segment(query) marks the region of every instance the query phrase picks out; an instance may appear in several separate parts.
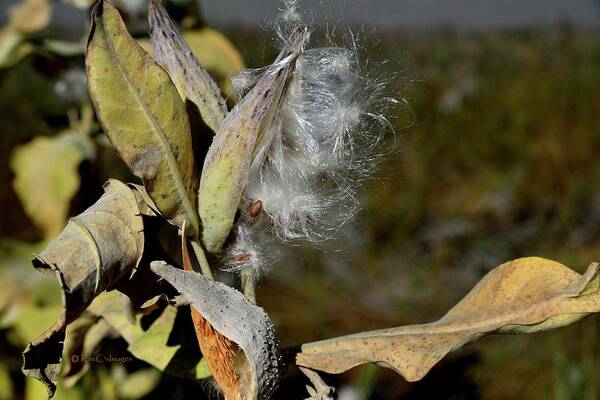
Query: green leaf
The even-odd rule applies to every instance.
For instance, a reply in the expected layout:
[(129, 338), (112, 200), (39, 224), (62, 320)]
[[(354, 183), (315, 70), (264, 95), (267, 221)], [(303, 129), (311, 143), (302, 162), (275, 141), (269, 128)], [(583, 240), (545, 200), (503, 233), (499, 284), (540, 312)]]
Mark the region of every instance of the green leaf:
[[(116, 291), (111, 291), (98, 296), (89, 308), (90, 312), (102, 318), (116, 331), (117, 331), (128, 344), (128, 349), (135, 357), (148, 363), (158, 369), (175, 376), (192, 377), (200, 378), (206, 372), (201, 366), (206, 364), (201, 362), (190, 363), (190, 354), (180, 354), (183, 347), (188, 345), (173, 339), (173, 327), (177, 313), (177, 309), (167, 305), (149, 327), (144, 328), (142, 324), (143, 314), (131, 315), (131, 302), (125, 295)], [(195, 337), (186, 334), (191, 343), (195, 343)]]
[(198, 208), (203, 227), (202, 241), (209, 252), (216, 252), (220, 250), (231, 230), (236, 212), (249, 174), (249, 168), (253, 162), (261, 162), (261, 158), (269, 147), (272, 135), (267, 134), (278, 114), (281, 99), (284, 94), (297, 58), (302, 51), (307, 35), (305, 29), (298, 29), (290, 39), (289, 45), (284, 48), (276, 60), (267, 70), (254, 87), (234, 109), (227, 115), (207, 153), (202, 172), (198, 197)]
[(10, 375), (10, 371), (5, 364), (0, 364), (0, 400), (10, 400), (15, 398), (14, 393), (14, 388), (12, 382), (11, 376)]
[(330, 373), (341, 373), (355, 366), (367, 363), (374, 363), (394, 370), (410, 381), (417, 381), (424, 377), (433, 366), (449, 353), (477, 340), (486, 335), (496, 333), (532, 333), (568, 325), (600, 310), (600, 284), (599, 265), (595, 263), (590, 265), (583, 276), (557, 262), (535, 257), (519, 259), (503, 264), (490, 272), (453, 308), (441, 319), (433, 323), (400, 327), (360, 333), (302, 345), (296, 359), (297, 365)]
[(85, 159), (93, 158), (95, 150), (93, 142), (87, 135), (78, 131), (70, 130), (53, 137), (37, 137), (28, 143), (16, 147), (10, 161), (11, 168), (15, 175), (13, 186), (15, 191), (21, 202), (26, 213), (37, 227), (42, 231), (46, 239), (56, 236), (64, 226), (67, 218), (71, 200), (78, 190), (80, 185), (80, 178), (78, 172), (78, 166)]
[(0, 69), (8, 68), (16, 64), (21, 60), (33, 52), (33, 45), (25, 41), (25, 39), (23, 35), (13, 29), (5, 28), (0, 31)]
[(79, 41), (75, 42), (56, 39), (44, 39), (42, 44), (42, 48), (54, 54), (64, 57), (73, 57), (83, 55), (85, 52), (85, 44)]
[(140, 262), (144, 246), (143, 222), (137, 204), (136, 195), (124, 184), (115, 180), (109, 180), (105, 187), (105, 194), (92, 206), (78, 216), (71, 219), (59, 236), (49, 243), (45, 250), (36, 257), (33, 262), (35, 267), (42, 272), (54, 273), (62, 290), (62, 309), (55, 324), (35, 340), (29, 344), (23, 353), (24, 360), (23, 371), (26, 375), (41, 380), (47, 387), (50, 395), (56, 388), (56, 381), (60, 368), (66, 326), (80, 316), (93, 299), (103, 291), (114, 287), (121, 278), (129, 277)]
[(154, 59), (167, 70), (183, 99), (190, 100), (196, 107), (202, 119), (213, 132), (217, 132), (228, 110), (219, 88), (197, 59), (188, 45), (179, 33), (173, 22), (162, 5), (161, 0), (149, 0), (149, 19), (152, 45), (154, 52)]
[(86, 62), (89, 90), (99, 119), (105, 132), (122, 158), (136, 176), (142, 179), (149, 195), (163, 216), (179, 227), (187, 220), (188, 234), (198, 235), (198, 220), (193, 200), (197, 185), (196, 167), (193, 154), (191, 134), (184, 104), (168, 75), (135, 41), (128, 33), (118, 12), (108, 0), (102, 0), (97, 3), (92, 13), (93, 21), (87, 48)]
[(156, 386), (159, 382), (161, 377), (160, 371), (152, 368), (146, 368), (126, 375), (122, 381), (118, 383), (117, 390), (120, 398), (125, 399), (139, 399), (149, 394)]
[(5, 239), (0, 241), (0, 276), (3, 276), (0, 280), (0, 329), (5, 329), (22, 320), (19, 315), (32, 303), (38, 303), (39, 299), (43, 305), (51, 302), (52, 291), (46, 289), (57, 285), (53, 277), (40, 274), (31, 268), (31, 259), (33, 254), (41, 250), (42, 245), (38, 243), (30, 243)]

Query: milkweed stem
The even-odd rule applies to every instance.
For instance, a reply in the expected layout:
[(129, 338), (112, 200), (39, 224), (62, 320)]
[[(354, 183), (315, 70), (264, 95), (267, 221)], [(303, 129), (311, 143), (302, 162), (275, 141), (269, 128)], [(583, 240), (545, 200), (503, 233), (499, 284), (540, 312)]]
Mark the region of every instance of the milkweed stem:
[(202, 274), (207, 278), (211, 280), (215, 280), (213, 275), (204, 250), (198, 240), (191, 240), (191, 245), (197, 260), (200, 266)]

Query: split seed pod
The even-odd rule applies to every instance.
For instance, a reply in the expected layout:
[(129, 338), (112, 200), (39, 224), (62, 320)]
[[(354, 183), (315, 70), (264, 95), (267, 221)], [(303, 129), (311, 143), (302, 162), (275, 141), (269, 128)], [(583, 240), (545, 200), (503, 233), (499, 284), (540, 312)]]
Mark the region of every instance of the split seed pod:
[(288, 43), (275, 61), (267, 70), (254, 87), (234, 109), (225, 118), (207, 154), (200, 182), (198, 207), (203, 226), (203, 242), (208, 252), (215, 252), (220, 250), (230, 231), (245, 187), (251, 165), (261, 161), (272, 139), (268, 134), (270, 126), (274, 123), (298, 56), (302, 53), (304, 45), (308, 38), (308, 30), (303, 26), (294, 31)]
[(151, 33), (151, 39), (155, 61), (166, 69), (183, 99), (191, 101), (197, 109), (203, 120), (209, 128), (216, 132), (227, 112), (227, 107), (218, 86), (196, 58), (188, 45), (180, 34), (161, 3), (161, 0), (150, 0), (148, 12)]
[[(212, 281), (193, 271), (186, 271), (173, 267), (162, 261), (151, 262), (151, 270), (172, 285), (190, 304), (206, 322), (205, 326), (212, 332), (207, 332), (206, 342), (228, 340), (238, 346), (239, 350), (234, 356), (228, 350), (220, 354), (210, 354), (213, 358), (220, 357), (218, 364), (221, 368), (220, 374), (228, 372), (235, 375), (232, 386), (222, 387), (226, 400), (265, 400), (269, 399), (279, 383), (282, 371), (282, 362), (273, 324), (264, 310), (260, 307), (249, 302), (242, 293), (219, 282)], [(222, 345), (216, 344), (208, 350), (225, 349)], [(223, 371), (224, 368), (229, 368), (233, 364), (233, 370)]]

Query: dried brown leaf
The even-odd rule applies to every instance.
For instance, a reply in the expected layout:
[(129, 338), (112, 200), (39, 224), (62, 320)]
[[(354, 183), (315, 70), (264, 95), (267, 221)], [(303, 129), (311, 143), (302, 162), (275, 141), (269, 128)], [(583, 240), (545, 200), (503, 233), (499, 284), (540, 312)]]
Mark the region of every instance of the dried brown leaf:
[(116, 180), (109, 180), (105, 187), (105, 193), (96, 203), (81, 214), (71, 219), (63, 231), (34, 259), (33, 264), (38, 270), (56, 275), (62, 289), (63, 306), (59, 318), (51, 328), (27, 346), (23, 354), (24, 360), (23, 371), (26, 375), (39, 379), (47, 386), (49, 394), (53, 393), (56, 387), (56, 379), (60, 370), (62, 350), (66, 326), (75, 320), (101, 292), (114, 287), (121, 278), (131, 275), (141, 259), (144, 245), (143, 223), (134, 194), (126, 185)]
[(353, 367), (366, 363), (374, 363), (394, 370), (410, 381), (417, 381), (424, 377), (433, 366), (449, 353), (492, 333), (531, 333), (561, 327), (572, 323), (591, 313), (600, 311), (600, 280), (598, 264), (594, 263), (589, 266), (586, 272), (582, 275), (557, 262), (535, 257), (529, 257), (508, 262), (491, 271), (454, 307), (441, 319), (433, 323), (400, 327), (360, 333), (302, 345), (301, 350), (296, 359), (297, 365), (330, 373), (341, 373)]

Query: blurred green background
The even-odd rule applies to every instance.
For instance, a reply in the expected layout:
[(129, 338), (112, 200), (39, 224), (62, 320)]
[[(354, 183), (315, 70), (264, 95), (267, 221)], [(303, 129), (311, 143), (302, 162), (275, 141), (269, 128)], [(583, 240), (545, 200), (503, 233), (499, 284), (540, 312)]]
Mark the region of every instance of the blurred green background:
[[(404, 100), (391, 117), (396, 133), (387, 137), (387, 153), (376, 176), (362, 192), (363, 211), (342, 240), (320, 249), (298, 246), (258, 286), (258, 300), (274, 319), (283, 347), (358, 331), (436, 320), (455, 304), (486, 272), (507, 260), (532, 255), (554, 259), (579, 271), (600, 258), (600, 165), (595, 156), (600, 153), (600, 30), (566, 21), (542, 26), (512, 26), (492, 30), (432, 29), (417, 33), (400, 29), (358, 28), (362, 50), (373, 73), (393, 74), (388, 93)], [(45, 21), (38, 1), (23, 24), (10, 27), (6, 4), (0, 36), (0, 273), (0, 399), (43, 398), (41, 386), (25, 380), (20, 372), (22, 347), (51, 324), (56, 314), (55, 302), (27, 260), (56, 231), (30, 219), (44, 191), (24, 201), (15, 183), (20, 170), (32, 167), (27, 178), (51, 191), (62, 184), (69, 186), (51, 199), (70, 215), (78, 214), (99, 198), (102, 183), (110, 177), (133, 180), (95, 123), (85, 120), (86, 89), (80, 38), (85, 30), (86, 3), (80, 9), (57, 3), (84, 23), (67, 30), (53, 24), (55, 12)], [(570, 327), (534, 335), (489, 337), (446, 358), (419, 383), (408, 383), (391, 371), (369, 365), (341, 375), (323, 377), (336, 387), (341, 400), (387, 399), (600, 399), (600, 317), (592, 316)], [(59, 390), (57, 399), (203, 398), (198, 383), (159, 374), (141, 360), (124, 365), (92, 364), (87, 374), (71, 389)], [(245, 65), (257, 68), (270, 62), (276, 53), (270, 32), (261, 26), (226, 24), (219, 28), (238, 50)], [(53, 152), (31, 151), (22, 163), (15, 162), (17, 149), (31, 149), (32, 140), (59, 137), (66, 130), (83, 131), (90, 149), (73, 158)], [(243, 66), (233, 49), (209, 40), (196, 48), (214, 56), (209, 67), (227, 91), (227, 78)], [(169, 4), (172, 15), (191, 33), (212, 22), (199, 16), (197, 5), (181, 2)], [(276, 399), (304, 399), (304, 379), (295, 368), (290, 368)], [(121, 7), (133, 33), (143, 38), (144, 18), (125, 6)], [(99, 348), (126, 354), (121, 338), (104, 338)], [(70, 163), (54, 176), (44, 173), (48, 163)], [(58, 224), (65, 223), (59, 212)]]

